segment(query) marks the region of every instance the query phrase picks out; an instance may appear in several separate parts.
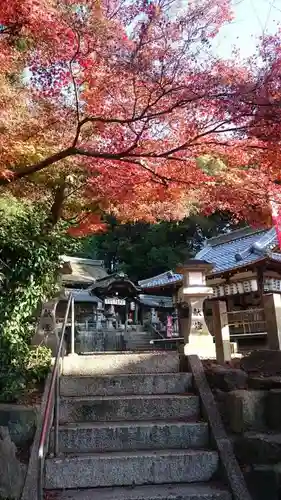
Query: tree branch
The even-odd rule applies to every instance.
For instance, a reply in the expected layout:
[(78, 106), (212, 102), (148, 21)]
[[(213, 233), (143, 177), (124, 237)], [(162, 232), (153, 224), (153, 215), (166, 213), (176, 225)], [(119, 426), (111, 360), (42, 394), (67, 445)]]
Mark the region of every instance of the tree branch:
[(60, 161), (61, 160), (73, 155), (77, 154), (75, 148), (69, 147), (37, 163), (15, 171), (11, 173), (10, 177), (0, 178), (0, 186), (3, 186), (32, 174), (36, 173)]

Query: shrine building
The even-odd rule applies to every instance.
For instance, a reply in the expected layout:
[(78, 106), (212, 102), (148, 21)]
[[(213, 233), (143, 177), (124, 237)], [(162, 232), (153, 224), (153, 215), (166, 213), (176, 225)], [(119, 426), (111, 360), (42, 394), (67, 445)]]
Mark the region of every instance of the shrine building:
[[(214, 303), (217, 311), (219, 305), (220, 323), (221, 327), (229, 329), (230, 340), (238, 343), (240, 348), (254, 347), (269, 347), (274, 349), (281, 347), (281, 255), (277, 240), (275, 228), (267, 229), (255, 229), (246, 227), (207, 240), (205, 245), (195, 257), (194, 262), (200, 260), (207, 262), (213, 266), (206, 276), (206, 285), (212, 288), (212, 296), (204, 301), (204, 315), (210, 332), (214, 335), (218, 324), (214, 314)], [(174, 297), (174, 303), (177, 292), (184, 282), (182, 274), (171, 270), (151, 278), (139, 281), (138, 286), (146, 293), (157, 295)]]
[[(171, 297), (148, 294), (143, 293), (140, 287), (132, 282), (124, 273), (118, 273), (108, 274), (104, 266), (104, 262), (100, 260), (88, 259), (78, 257), (62, 256), (61, 283), (61, 293), (55, 309), (56, 323), (59, 331), (62, 326), (69, 294), (73, 296), (73, 314), (66, 325), (70, 329), (73, 322), (75, 327), (75, 338), (79, 340), (79, 346), (75, 347), (86, 352), (107, 349), (113, 350), (125, 347), (120, 345), (120, 336), (127, 337), (132, 341), (127, 344), (132, 346), (144, 330), (148, 331), (157, 329), (160, 335), (165, 336), (166, 330), (166, 320), (168, 315), (172, 315), (174, 308)], [(147, 336), (146, 345), (149, 346), (149, 336)], [(104, 339), (108, 339), (107, 346), (101, 346), (106, 343)], [(151, 338), (157, 333), (153, 331)]]

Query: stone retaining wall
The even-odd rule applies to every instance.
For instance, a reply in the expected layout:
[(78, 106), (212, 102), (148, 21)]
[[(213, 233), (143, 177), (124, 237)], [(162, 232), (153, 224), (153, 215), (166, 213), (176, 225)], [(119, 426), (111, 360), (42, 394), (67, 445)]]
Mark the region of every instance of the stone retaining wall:
[(21, 448), (30, 446), (32, 444), (37, 424), (39, 407), (32, 407), (24, 405), (10, 404), (0, 404), (0, 426), (8, 428), (11, 439), (15, 444), (16, 446)]
[[(219, 407), (220, 413), (229, 436), (232, 440), (236, 456), (244, 473), (249, 488), (254, 500), (280, 500), (281, 496), (281, 378), (280, 373), (275, 374), (271, 371), (267, 376), (263, 373), (248, 373), (239, 367), (235, 368), (228, 366), (217, 366), (205, 365), (206, 375)], [(277, 369), (281, 370), (281, 363)]]
[(23, 405), (7, 404), (0, 404), (0, 498), (6, 499), (10, 498), (15, 500), (19, 498), (23, 487), (28, 463), (30, 455), (30, 451), (36, 430), (39, 412), (39, 407), (31, 407)]

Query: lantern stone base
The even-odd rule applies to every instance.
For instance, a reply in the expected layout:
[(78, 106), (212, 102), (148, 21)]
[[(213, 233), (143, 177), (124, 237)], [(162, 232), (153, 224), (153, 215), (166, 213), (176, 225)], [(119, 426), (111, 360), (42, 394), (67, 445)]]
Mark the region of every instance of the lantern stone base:
[(201, 358), (206, 359), (216, 359), (216, 349), (215, 345), (213, 341), (213, 337), (209, 334), (190, 334), (187, 342), (184, 346), (184, 355), (197, 355)]

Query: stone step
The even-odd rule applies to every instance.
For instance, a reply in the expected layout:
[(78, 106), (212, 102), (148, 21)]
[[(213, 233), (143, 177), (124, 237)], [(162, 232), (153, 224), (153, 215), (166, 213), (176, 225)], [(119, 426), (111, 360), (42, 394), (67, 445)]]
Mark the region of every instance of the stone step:
[(150, 341), (147, 341), (146, 343), (143, 341), (133, 341), (135, 342), (128, 341), (126, 345), (128, 350), (131, 350), (129, 351), (140, 349), (142, 353), (145, 350), (155, 350), (155, 347), (153, 348), (150, 343)]
[(179, 372), (179, 356), (177, 352), (165, 351), (152, 351), (148, 352), (99, 353), (88, 355), (70, 355), (65, 357), (63, 363), (63, 373), (66, 375), (87, 375), (91, 376), (106, 375), (114, 375), (130, 373), (175, 373)]
[(153, 338), (153, 337), (154, 336), (149, 333), (143, 332), (145, 333), (135, 333), (127, 335), (127, 337), (124, 337), (130, 340), (145, 340)]
[(209, 481), (218, 469), (218, 455), (216, 451), (198, 450), (170, 450), (160, 451), (153, 450), (142, 452), (114, 452), (98, 454), (71, 456), (60, 458), (48, 458), (46, 462), (45, 489), (61, 489), (84, 488), (115, 486), (129, 486), (149, 484), (180, 483), (205, 482)]
[(143, 331), (137, 331), (139, 332), (133, 331), (127, 333), (127, 338), (132, 338), (130, 339), (139, 338), (152, 338), (153, 336), (154, 335), (149, 332)]
[(61, 395), (66, 396), (104, 396), (132, 394), (181, 394), (190, 391), (192, 386), (192, 375), (189, 373), (166, 373), (162, 374), (143, 374), (109, 375), (101, 377), (87, 377), (63, 376), (60, 383)]
[(207, 448), (209, 444), (209, 439), (208, 424), (204, 422), (152, 422), (148, 421), (139, 423), (131, 422), (124, 422), (120, 423), (114, 422), (110, 424), (106, 423), (70, 424), (60, 427), (59, 434), (59, 451), (65, 453), (85, 453), (115, 451), (160, 449), (169, 449)]
[(131, 345), (141, 345), (139, 346), (146, 345), (150, 345), (150, 340), (152, 340), (151, 336), (150, 338), (145, 338), (147, 339), (141, 338), (133, 339), (131, 338), (126, 341), (126, 345), (127, 347)]
[(199, 396), (191, 395), (135, 395), (133, 396), (121, 396), (117, 397), (111, 396), (61, 398), (60, 405), (60, 423), (107, 421), (107, 422), (118, 421), (165, 420), (177, 419), (178, 420), (194, 420), (198, 419), (199, 413)]
[(128, 339), (126, 343), (126, 346), (128, 349), (129, 350), (128, 346), (148, 346), (152, 344), (150, 344), (151, 338), (147, 339)]
[(145, 345), (143, 344), (139, 344), (135, 345), (128, 345), (128, 350), (132, 351), (133, 352), (144, 352), (155, 351), (155, 346), (151, 346), (150, 344)]
[(58, 492), (58, 499), (61, 500), (231, 500), (231, 495), (229, 492), (218, 485), (198, 483), (188, 484), (175, 485), (171, 484), (159, 485), (138, 486), (134, 488), (130, 487), (101, 488), (84, 490), (66, 490), (62, 492)]

